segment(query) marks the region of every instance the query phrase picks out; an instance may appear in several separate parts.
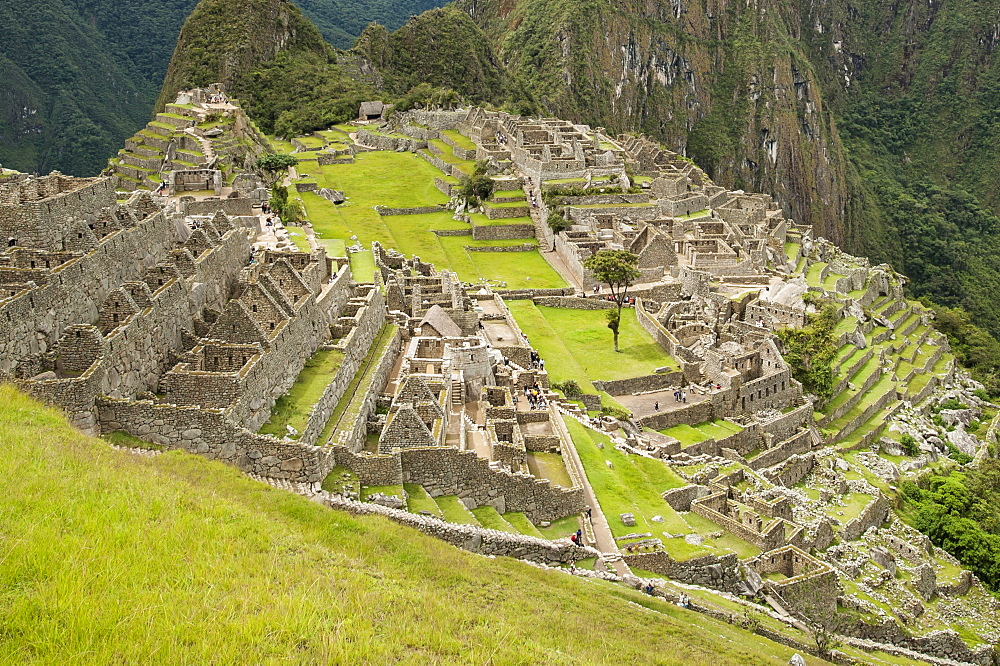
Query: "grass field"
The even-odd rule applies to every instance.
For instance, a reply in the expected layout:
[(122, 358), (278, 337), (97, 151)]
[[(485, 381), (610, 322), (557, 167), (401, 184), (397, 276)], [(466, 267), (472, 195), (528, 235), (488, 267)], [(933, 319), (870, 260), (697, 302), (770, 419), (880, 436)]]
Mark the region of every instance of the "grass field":
[[(675, 532), (688, 532), (688, 528), (663, 499), (660, 495), (667, 490), (685, 485), (684, 481), (663, 462), (638, 456), (629, 456), (612, 447), (608, 436), (587, 428), (574, 419), (564, 418), (588, 479), (615, 536), (636, 532), (652, 531), (658, 535), (664, 530)], [(637, 526), (625, 527), (619, 518), (620, 513), (635, 513)], [(649, 520), (656, 515), (664, 516), (665, 522), (658, 524)], [(602, 450), (597, 447), (598, 442), (605, 445)], [(674, 524), (666, 522), (669, 518), (674, 518)]]
[(0, 507), (0, 534), (4, 534), (0, 579), (4, 631), (0, 646), (0, 663), (112, 664), (383, 663), (651, 663), (784, 664), (793, 651), (723, 623), (655, 600), (621, 586), (576, 579), (504, 558), (481, 558), (380, 518), (350, 516), (251, 480), (230, 467), (176, 451), (153, 458), (138, 458), (74, 431), (58, 412), (5, 387), (0, 388), (0, 438), (7, 454), (0, 459), (0, 482), (5, 500)]
[[(352, 244), (355, 236), (368, 249), (373, 241), (435, 265), (439, 269), (453, 270), (464, 281), (496, 280), (506, 282), (509, 288), (559, 288), (567, 285), (537, 251), (523, 252), (469, 252), (466, 247), (476, 247), (538, 244), (534, 239), (501, 241), (475, 241), (469, 236), (439, 237), (432, 232), (472, 228), (467, 223), (453, 220), (450, 211), (415, 215), (381, 216), (373, 209), (377, 205), (398, 208), (429, 207), (446, 203), (449, 199), (433, 186), (434, 178), (441, 175), (435, 167), (410, 153), (374, 152), (357, 155), (355, 164), (331, 165), (311, 169), (320, 187), (342, 190), (350, 198), (348, 203), (338, 206), (312, 192), (303, 192), (300, 196), (320, 243), (337, 239)], [(366, 263), (357, 265), (352, 254), (352, 269), (363, 281), (369, 281), (372, 271)]]
[(344, 356), (342, 352), (331, 350), (319, 350), (308, 360), (290, 390), (276, 401), (270, 419), (261, 427), (260, 432), (280, 437), (286, 434), (286, 426), (290, 425), (300, 432), (305, 428), (309, 414), (333, 378), (343, 361)]
[(705, 441), (710, 438), (719, 440), (742, 431), (740, 425), (721, 419), (693, 425), (680, 424), (660, 431), (664, 434), (673, 437), (681, 442), (683, 446), (687, 446)]
[(561, 382), (570, 379), (591, 381), (622, 379), (652, 374), (659, 367), (677, 368), (677, 363), (640, 327), (633, 309), (623, 309), (620, 339), (621, 354), (614, 351), (612, 332), (607, 328), (604, 311), (543, 307), (536, 306), (530, 301), (518, 300), (507, 304), (521, 328), (546, 362), (545, 368), (554, 382)]

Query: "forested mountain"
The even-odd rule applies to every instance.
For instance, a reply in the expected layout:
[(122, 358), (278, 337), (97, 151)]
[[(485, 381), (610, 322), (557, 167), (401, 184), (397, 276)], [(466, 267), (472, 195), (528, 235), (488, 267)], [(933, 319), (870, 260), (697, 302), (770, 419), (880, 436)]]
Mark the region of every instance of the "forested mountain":
[[(76, 175), (96, 174), (134, 131), (149, 121), (182, 25), (199, 0), (9, 0), (0, 6), (0, 164), (26, 171), (46, 172), (55, 168)], [(372, 21), (397, 29), (412, 15), (442, 4), (442, 0), (302, 0), (299, 5), (320, 29), (324, 38), (340, 48), (349, 48), (358, 34)], [(251, 12), (248, 6), (233, 6), (231, 14), (218, 18), (235, 21)]]

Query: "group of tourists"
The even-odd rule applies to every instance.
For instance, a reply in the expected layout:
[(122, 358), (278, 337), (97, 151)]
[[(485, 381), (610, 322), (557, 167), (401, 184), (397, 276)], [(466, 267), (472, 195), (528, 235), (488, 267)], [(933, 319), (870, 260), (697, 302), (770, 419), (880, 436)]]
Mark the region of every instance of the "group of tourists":
[(524, 387), (524, 394), (532, 410), (540, 410), (547, 409), (548, 406), (546, 397), (543, 394), (538, 384)]
[(533, 348), (530, 353), (530, 359), (533, 370), (534, 369), (544, 370), (545, 365), (545, 361), (541, 358), (537, 351), (536, 352)]

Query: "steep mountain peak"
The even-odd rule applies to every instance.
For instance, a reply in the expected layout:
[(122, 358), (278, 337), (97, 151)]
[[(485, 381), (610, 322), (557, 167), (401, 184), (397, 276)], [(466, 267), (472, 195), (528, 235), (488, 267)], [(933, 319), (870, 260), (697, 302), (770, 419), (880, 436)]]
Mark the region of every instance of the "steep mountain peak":
[(316, 28), (290, 0), (201, 0), (185, 23), (169, 66), (157, 108), (161, 108), (183, 89), (203, 86), (220, 81), (227, 90), (239, 91), (253, 68), (272, 60), (280, 53), (311, 53), (331, 60), (334, 53)]

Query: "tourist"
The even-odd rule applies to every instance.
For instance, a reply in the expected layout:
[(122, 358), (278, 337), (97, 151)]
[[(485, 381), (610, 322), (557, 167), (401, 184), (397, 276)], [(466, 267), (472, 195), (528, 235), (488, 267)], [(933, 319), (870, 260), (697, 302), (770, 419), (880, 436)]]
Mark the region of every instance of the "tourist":
[(583, 529), (578, 529), (576, 533), (577, 541), (578, 545), (583, 545), (582, 530)]
[(571, 542), (575, 545), (579, 545), (577, 543), (577, 536), (576, 534), (572, 534), (570, 537)]
[(644, 587), (645, 591), (648, 595), (653, 596), (655, 592), (655, 588), (652, 583), (653, 582), (647, 582), (646, 586)]
[(594, 288), (594, 293), (597, 294), (599, 293), (600, 289), (600, 285), (595, 285)]
[(654, 411), (659, 411), (659, 404), (657, 400), (654, 404)]
[(682, 390), (681, 395), (681, 399), (682, 403), (687, 403), (687, 392)]
[(588, 506), (586, 508), (586, 516), (589, 521), (592, 517), (592, 508)]

